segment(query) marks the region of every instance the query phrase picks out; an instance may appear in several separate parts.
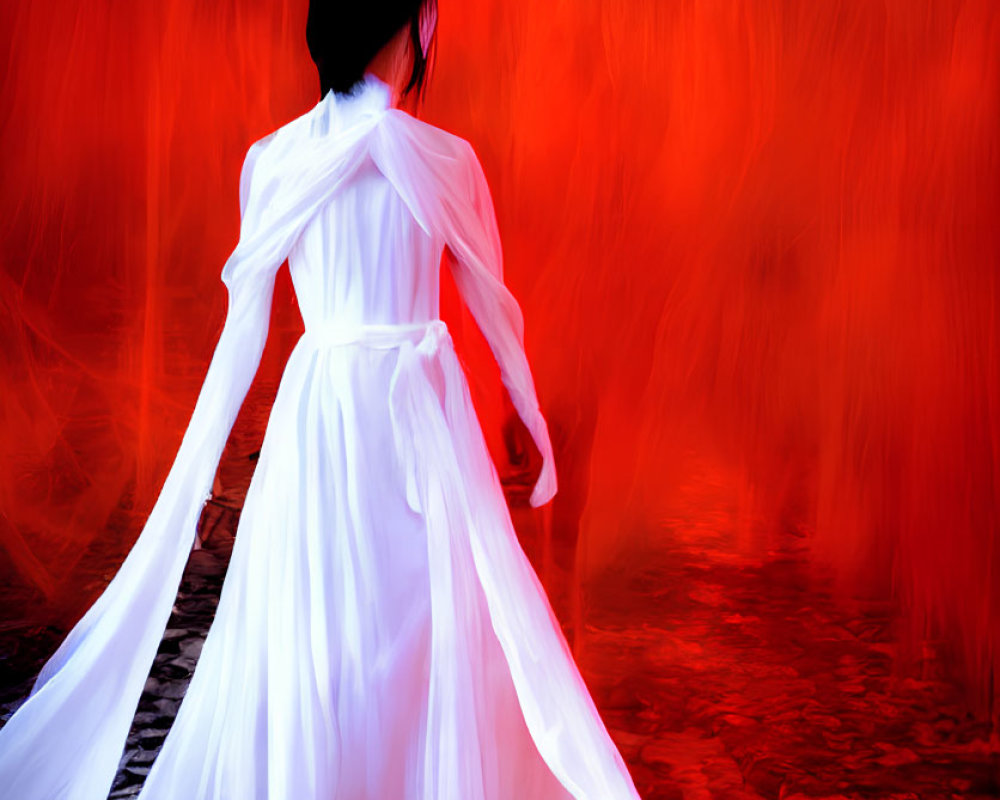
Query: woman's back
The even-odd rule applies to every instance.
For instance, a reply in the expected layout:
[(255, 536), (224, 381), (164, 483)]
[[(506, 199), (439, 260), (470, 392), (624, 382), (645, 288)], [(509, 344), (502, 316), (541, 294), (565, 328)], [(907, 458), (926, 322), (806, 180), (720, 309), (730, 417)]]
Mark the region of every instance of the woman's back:
[[(289, 266), (305, 325), (340, 323), (348, 324), (422, 322), (438, 317), (439, 266), (443, 243), (439, 236), (424, 231), (390, 180), (382, 173), (369, 153), (364, 153), (357, 168), (305, 226), (288, 255)], [(311, 137), (333, 139), (344, 129), (359, 123), (364, 116), (388, 109), (390, 88), (370, 74), (356, 95), (328, 95), (317, 107), (309, 126)]]
[(353, 324), (423, 322), (437, 317), (439, 308), (439, 267), (443, 245), (439, 238), (428, 234), (421, 228), (396, 190), (368, 157), (354, 175), (304, 228), (288, 257), (289, 268), (305, 325), (336, 323)]

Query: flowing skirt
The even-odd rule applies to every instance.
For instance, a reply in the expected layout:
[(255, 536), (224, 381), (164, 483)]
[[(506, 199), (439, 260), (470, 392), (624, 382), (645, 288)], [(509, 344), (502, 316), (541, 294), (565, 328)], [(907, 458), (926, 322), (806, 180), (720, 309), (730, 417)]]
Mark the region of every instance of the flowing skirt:
[[(179, 713), (143, 786), (141, 800), (633, 800), (639, 795), (602, 722), (535, 573), (519, 544), (447, 327), (439, 320), (410, 325), (310, 326), (289, 357), (272, 410), (257, 467), (247, 495), (217, 612)], [(44, 667), (31, 696), (0, 731), (0, 796), (24, 800), (102, 800), (108, 792), (145, 676), (152, 662), (187, 555), (180, 532), (193, 530), (209, 468), (203, 457), (220, 443), (192, 423), (146, 526), (118, 574)]]
[[(410, 507), (389, 397), (401, 352), (392, 340), (324, 344), (307, 334), (290, 357), (272, 409), (257, 468), (249, 488), (217, 614), (178, 715), (140, 795), (141, 800), (251, 800), (255, 798), (431, 799), (570, 798), (540, 755), (525, 724), (502, 649), (493, 630), (481, 588), (462, 597), (462, 607), (432, 607), (426, 516)], [(466, 675), (447, 674), (464, 680), (454, 725), (438, 725), (429, 709), (433, 690), (432, 671), (440, 666), (432, 656), (432, 629), (436, 626), (469, 661)], [(450, 760), (462, 752), (475, 758), (473, 776)], [(473, 568), (468, 551), (458, 564)]]

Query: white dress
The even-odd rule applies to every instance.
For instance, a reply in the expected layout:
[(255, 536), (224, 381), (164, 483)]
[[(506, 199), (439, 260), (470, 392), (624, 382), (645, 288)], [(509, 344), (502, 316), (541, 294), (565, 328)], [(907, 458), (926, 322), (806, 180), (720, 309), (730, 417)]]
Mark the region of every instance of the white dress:
[(606, 731), (535, 574), (520, 547), (446, 325), (438, 319), (440, 257), (447, 244), (457, 286), (491, 346), (514, 404), (543, 455), (544, 466), (530, 502), (542, 505), (557, 491), (550, 442), (525, 355), (521, 311), (503, 283), (500, 241), (490, 193), (470, 143), (392, 107), (390, 88), (370, 72), (353, 96), (328, 95), (303, 115), (250, 146), (240, 179), (241, 233), (222, 274), (230, 297), (226, 323), (178, 454), (142, 533), (113, 581), (44, 667), (31, 696), (0, 731), (0, 796), (14, 800), (103, 800), (109, 791), (139, 697), (161, 638), (223, 447), (258, 366), (266, 337), (275, 273), (286, 256), (306, 329), (285, 367), (240, 522), (217, 613), (177, 718), (143, 787), (141, 800), (614, 800), (639, 797), (622, 759)]

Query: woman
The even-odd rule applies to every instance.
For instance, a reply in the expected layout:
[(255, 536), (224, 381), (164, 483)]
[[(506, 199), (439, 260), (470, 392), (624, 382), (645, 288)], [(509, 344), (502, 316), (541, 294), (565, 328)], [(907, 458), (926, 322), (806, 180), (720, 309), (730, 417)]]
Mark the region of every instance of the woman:
[(500, 365), (503, 381), (544, 459), (530, 503), (547, 503), (557, 490), (551, 445), (524, 352), (521, 310), (503, 284), (501, 247), (490, 194), (481, 166), (470, 144), (397, 108), (403, 95), (422, 86), (437, 14), (433, 2), (393, 0), (373, 10), (311, 7), (306, 37), (319, 73), (322, 98), (312, 109), (249, 147), (240, 179), (241, 237), (221, 273), (230, 295), (226, 322), (175, 462), (139, 539), (111, 584), (44, 667), (31, 696), (0, 732), (0, 794), (20, 800), (103, 799), (112, 782), (134, 711), (168, 616), (219, 457), (265, 347), (275, 272), (287, 257), (306, 330), (285, 367), (240, 523), (218, 610), (184, 701), (139, 796), (145, 800), (498, 800), (510, 798), (613, 800), (638, 794), (597, 713), (535, 574), (520, 548), (446, 326), (438, 318), (438, 270), (442, 254)]

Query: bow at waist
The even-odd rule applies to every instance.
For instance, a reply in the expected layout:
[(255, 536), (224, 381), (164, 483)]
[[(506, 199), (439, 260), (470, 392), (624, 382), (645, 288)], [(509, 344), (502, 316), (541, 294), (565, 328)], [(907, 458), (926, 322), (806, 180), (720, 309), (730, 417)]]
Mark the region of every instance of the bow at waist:
[(294, 349), (318, 350), (351, 345), (381, 349), (399, 349), (388, 387), (388, 403), (393, 436), (405, 476), (406, 500), (413, 510), (423, 514), (426, 473), (447, 463), (452, 474), (458, 470), (451, 442), (456, 411), (463, 407), (463, 372), (453, 349), (448, 328), (444, 320), (434, 319), (425, 322), (407, 323), (356, 323), (333, 321), (308, 325)]

